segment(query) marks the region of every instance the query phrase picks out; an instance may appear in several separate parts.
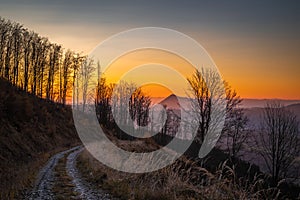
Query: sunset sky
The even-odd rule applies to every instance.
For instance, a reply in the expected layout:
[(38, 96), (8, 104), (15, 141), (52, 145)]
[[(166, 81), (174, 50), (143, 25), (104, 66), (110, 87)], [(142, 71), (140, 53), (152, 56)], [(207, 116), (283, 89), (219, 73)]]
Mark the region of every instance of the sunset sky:
[[(179, 31), (193, 38), (205, 48), (217, 65), (222, 75), (243, 98), (271, 98), (300, 99), (300, 1), (225, 1), (199, 1), (195, 0), (185, 1), (172, 0), (162, 1), (137, 0), (133, 1), (76, 1), (60, 1), (56, 0), (48, 1), (7, 1), (0, 0), (0, 16), (19, 22), (30, 29), (48, 38), (52, 41), (63, 45), (63, 47), (87, 54), (102, 41), (112, 35), (132, 28), (143, 27), (164, 27)], [(177, 65), (182, 62), (175, 58), (173, 62)]]

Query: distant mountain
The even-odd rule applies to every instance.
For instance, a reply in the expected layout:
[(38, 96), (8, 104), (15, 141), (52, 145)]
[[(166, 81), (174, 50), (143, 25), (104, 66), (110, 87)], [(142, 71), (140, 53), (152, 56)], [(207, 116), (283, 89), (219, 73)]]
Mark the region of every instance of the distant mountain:
[(251, 108), (247, 108), (244, 110), (245, 114), (247, 117), (249, 121), (248, 122), (249, 126), (251, 126), (251, 128), (258, 128), (260, 126), (261, 120), (263, 113), (263, 108), (258, 107), (255, 107)]
[[(243, 99), (242, 104), (241, 102), (241, 107), (246, 108), (255, 108), (253, 107), (261, 108), (265, 107), (267, 104), (267, 103), (275, 101), (276, 102), (280, 103), (285, 106), (293, 105), (296, 104), (300, 104), (300, 100), (294, 100), (276, 99)], [(185, 105), (188, 103), (188, 98), (186, 97), (182, 97), (171, 94), (171, 95), (165, 98), (161, 97), (156, 97), (152, 98), (153, 104), (154, 104), (158, 103), (163, 105), (167, 105), (168, 108), (175, 109), (179, 109), (178, 102), (179, 98)]]
[(172, 109), (180, 109), (180, 107), (178, 99), (176, 95), (172, 94), (171, 95), (167, 97), (158, 103), (164, 106), (167, 106), (167, 108)]
[[(288, 109), (295, 113), (299, 121), (300, 121), (300, 100), (296, 100), (268, 99), (244, 99), (241, 106), (245, 109), (245, 113), (249, 120), (249, 124), (252, 126), (259, 126), (263, 112), (263, 107), (265, 107), (266, 106), (268, 102), (275, 101), (280, 103), (283, 105)], [(157, 99), (157, 101), (156, 102), (162, 105), (166, 105), (168, 109), (179, 110), (180, 108), (179, 104), (179, 100), (186, 106), (188, 103), (188, 98), (186, 97), (180, 97), (173, 94), (169, 96), (163, 99), (164, 98)]]
[(294, 104), (286, 106), (286, 108), (290, 110), (296, 115), (299, 122), (300, 124), (300, 103), (296, 103), (298, 104)]
[[(260, 125), (262, 114), (263, 116), (263, 108), (261, 107), (254, 107), (252, 108), (246, 108), (245, 111), (245, 115), (247, 116), (249, 120), (249, 124), (256, 127)], [(285, 106), (285, 107), (296, 115), (299, 122), (300, 122), (300, 103), (296, 103), (298, 104), (293, 104)]]
[(243, 99), (241, 107), (248, 108), (259, 107), (261, 108), (266, 106), (268, 102), (275, 101), (285, 106), (289, 106), (288, 105), (300, 103), (300, 100), (292, 100), (276, 99)]
[(188, 105), (190, 105), (189, 100), (187, 97), (183, 97), (177, 96), (173, 94), (170, 95), (164, 99), (163, 99), (158, 103), (160, 104), (164, 106), (164, 105), (167, 106), (167, 109), (178, 110), (180, 109), (180, 102), (182, 107), (187, 108), (191, 107)]

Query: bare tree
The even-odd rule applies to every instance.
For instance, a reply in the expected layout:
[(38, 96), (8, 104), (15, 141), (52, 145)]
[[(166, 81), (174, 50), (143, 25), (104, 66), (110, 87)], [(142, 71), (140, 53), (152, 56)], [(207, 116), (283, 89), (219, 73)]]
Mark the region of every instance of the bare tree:
[(136, 88), (134, 92), (131, 94), (130, 103), (129, 101), (130, 109), (130, 113), (133, 120), (136, 121), (137, 125), (140, 126), (144, 126), (148, 124), (149, 111), (150, 103), (151, 105), (151, 100), (149, 96), (145, 95), (141, 88)]
[(69, 50), (65, 53), (64, 58), (63, 64), (62, 66), (62, 70), (61, 75), (62, 73), (61, 93), (61, 96), (63, 105), (67, 104), (66, 103), (67, 95), (67, 91), (69, 84), (70, 74), (71, 74), (70, 72), (72, 68), (73, 62), (74, 53), (71, 51)]
[(13, 69), (13, 75), (12, 81), (14, 85), (17, 85), (18, 83), (19, 69), (19, 65), (21, 60), (22, 52), (22, 33), (23, 29), (22, 25), (18, 24), (15, 24), (14, 29), (12, 34), (13, 36), (13, 58), (14, 62)]
[(42, 38), (41, 43), (42, 43), (40, 51), (41, 57), (40, 55), (40, 59), (38, 63), (39, 69), (38, 81), (39, 93), (38, 95), (42, 98), (44, 93), (44, 82), (45, 72), (47, 65), (47, 59), (49, 51), (50, 45), (50, 44), (47, 38)]
[(4, 78), (5, 78), (10, 81), (10, 70), (12, 54), (13, 42), (10, 38), (12, 31), (13, 26), (12, 28), (12, 26), (8, 26), (8, 32), (9, 38), (6, 39), (6, 49), (4, 63)]
[(129, 83), (125, 81), (121, 81), (117, 84), (108, 84), (105, 78), (102, 73), (98, 82), (96, 97), (96, 108), (97, 114), (100, 124), (107, 126), (114, 125), (112, 126), (119, 125), (117, 133), (119, 138), (123, 137), (123, 132), (121, 131), (139, 133), (135, 128), (134, 123), (138, 126), (144, 126), (148, 124), (149, 118), (149, 110), (151, 102), (150, 97), (144, 94), (144, 92), (133, 83)]
[(29, 76), (30, 70), (30, 61), (31, 47), (31, 43), (33, 39), (33, 33), (31, 32), (26, 31), (25, 33), (24, 31), (24, 47), (23, 45), (24, 51), (24, 61), (23, 78), (23, 88), (27, 93), (28, 89), (29, 80), (30, 74)]
[[(221, 140), (224, 144), (224, 142), (230, 158), (236, 158), (248, 136), (249, 131), (246, 128), (247, 119), (244, 114), (244, 111), (238, 106), (241, 104), (242, 100), (233, 89), (229, 86), (227, 82), (223, 81), (217, 72), (210, 69), (202, 69), (201, 71), (197, 70), (195, 72), (191, 77), (187, 79), (190, 86), (190, 93), (189, 97), (192, 104), (192, 115), (199, 127), (193, 127), (193, 128), (198, 128), (195, 139), (198, 143), (202, 144), (207, 135), (209, 135), (208, 140), (207, 140), (210, 146), (216, 144), (218, 138), (214, 134), (209, 134), (214, 132), (216, 130), (222, 131)], [(223, 128), (220, 123), (224, 118), (225, 115), (225, 123)], [(218, 110), (213, 110), (215, 106)]]
[(62, 47), (60, 45), (54, 44), (55, 45), (51, 45), (49, 59), (50, 59), (49, 63), (48, 72), (48, 76), (46, 92), (46, 98), (50, 100), (54, 100), (54, 93), (55, 89), (54, 87), (55, 77), (56, 73), (58, 70), (59, 65), (62, 51)]
[(204, 140), (209, 130), (210, 126), (214, 126), (216, 122), (216, 119), (212, 119), (212, 103), (220, 101), (221, 102), (224, 97), (222, 96), (223, 94), (222, 87), (223, 89), (223, 82), (221, 78), (217, 72), (207, 69), (202, 68), (202, 71), (196, 70), (192, 77), (188, 78), (187, 80), (190, 86), (191, 95), (189, 95), (190, 100), (192, 103), (192, 114), (194, 119), (195, 117), (196, 122), (199, 126), (197, 128), (197, 134), (195, 138), (199, 143), (203, 143)]
[(143, 126), (147, 124), (148, 123), (149, 109), (151, 101), (150, 102), (150, 97), (147, 96), (141, 89), (142, 88), (137, 88), (136, 84), (132, 83), (129, 83), (125, 81), (120, 81), (120, 83), (118, 83), (114, 89), (113, 102), (113, 103), (112, 107), (114, 111), (114, 116), (117, 118), (115, 119), (119, 124), (123, 124), (125, 125), (130, 121), (126, 119), (132, 118), (131, 119), (139, 126)]
[(261, 129), (259, 132), (259, 136), (256, 142), (258, 149), (258, 153), (263, 159), (268, 171), (271, 175), (272, 181), (275, 186), (280, 180), (288, 175), (289, 170), (294, 163), (300, 152), (299, 131), (299, 125), (296, 118), (295, 114), (288, 110), (279, 103), (269, 103), (264, 109), (262, 120)]
[(111, 121), (111, 100), (113, 89), (113, 85), (111, 84), (107, 84), (106, 80), (104, 77), (100, 77), (100, 80), (98, 81), (96, 97), (96, 110), (98, 118), (99, 121), (101, 125), (103, 125), (107, 127), (110, 125)]
[(129, 104), (130, 102), (129, 101), (131, 94), (135, 91), (136, 87), (134, 84), (126, 82), (121, 80), (118, 84), (116, 84), (114, 88), (114, 92), (112, 98), (112, 109), (114, 116), (115, 121), (120, 125), (124, 125), (127, 126), (129, 119), (128, 107), (130, 106)]
[(247, 125), (248, 120), (244, 113), (244, 109), (240, 107), (242, 100), (232, 88), (225, 82), (226, 90), (226, 99), (227, 101), (226, 112), (227, 110), (225, 122), (220, 142), (221, 144), (221, 148), (224, 148), (224, 144), (227, 152), (231, 161), (234, 162), (236, 157), (237, 158), (248, 138), (250, 131)]
[(36, 34), (34, 34), (33, 37), (33, 41), (31, 44), (32, 48), (31, 57), (32, 65), (31, 69), (32, 71), (31, 78), (32, 76), (31, 85), (31, 93), (35, 95), (36, 94), (37, 86), (37, 82), (38, 76), (40, 69), (41, 65), (40, 67), (39, 62), (41, 54), (40, 50), (41, 48), (41, 38)]
[(0, 35), (1, 33), (0, 42), (0, 75), (3, 76), (4, 67), (5, 53), (7, 40), (9, 36), (10, 26), (9, 26), (11, 22), (4, 19), (0, 17)]
[(62, 46), (54, 43), (50, 43), (48, 39), (40, 36), (36, 33), (23, 28), (23, 25), (4, 19), (0, 17), (0, 76), (11, 82), (13, 84), (24, 90), (40, 97), (44, 97), (49, 100), (55, 101), (66, 104), (69, 89), (72, 88), (72, 81), (75, 82), (76, 74), (78, 72), (85, 57), (68, 50), (65, 53)]
[(93, 73), (96, 69), (94, 65), (94, 60), (91, 58), (87, 58), (89, 57), (85, 58), (81, 66), (81, 75), (82, 93), (82, 110), (85, 111), (87, 100), (89, 93), (88, 89), (91, 83), (91, 80)]
[(86, 58), (86, 56), (82, 56), (78, 53), (75, 53), (72, 59), (73, 64), (72, 70), (73, 72), (72, 79), (73, 91), (72, 89), (73, 101), (73, 102), (74, 107), (76, 103), (76, 108), (79, 109), (79, 104), (78, 106), (79, 100), (79, 77), (80, 73), (79, 72), (81, 67), (83, 63)]

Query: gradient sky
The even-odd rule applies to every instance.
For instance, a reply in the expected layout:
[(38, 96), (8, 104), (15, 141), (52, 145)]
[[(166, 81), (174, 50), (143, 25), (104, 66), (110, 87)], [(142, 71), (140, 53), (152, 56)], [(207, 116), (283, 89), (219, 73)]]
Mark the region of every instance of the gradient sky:
[(144, 0), (128, 1), (76, 1), (37, 1), (29, 0), (22, 2), (0, 0), (0, 16), (19, 22), (43, 36), (47, 36), (52, 41), (61, 44), (65, 47), (80, 52), (89, 53), (95, 46), (108, 37), (119, 32), (132, 28), (148, 26), (154, 26), (174, 29), (184, 33), (197, 40), (208, 52), (214, 60), (223, 76), (243, 98), (273, 98), (300, 99), (300, 1), (264, 1), (260, 0), (254, 1), (199, 1), (195, 0), (185, 1), (172, 0), (166, 1), (149, 1)]

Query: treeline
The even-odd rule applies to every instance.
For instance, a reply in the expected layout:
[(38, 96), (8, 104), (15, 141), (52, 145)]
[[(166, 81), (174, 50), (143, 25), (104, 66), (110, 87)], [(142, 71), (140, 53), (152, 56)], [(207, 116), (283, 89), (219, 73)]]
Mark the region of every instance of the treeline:
[(100, 124), (105, 127), (111, 129), (115, 129), (118, 138), (126, 139), (133, 138), (126, 133), (136, 133), (138, 130), (140, 134), (144, 132), (139, 130), (139, 127), (146, 126), (150, 122), (149, 119), (151, 100), (150, 96), (146, 95), (141, 88), (136, 86), (134, 83), (129, 83), (122, 80), (118, 85), (107, 82), (105, 77), (102, 75), (98, 82), (96, 93), (96, 97), (95, 101), (96, 109), (97, 116)]
[[(128, 115), (139, 125), (144, 125), (148, 123), (147, 121), (150, 103), (150, 97), (147, 96), (131, 82), (131, 84), (124, 82), (117, 87), (116, 94), (112, 98), (112, 93), (117, 84), (107, 84), (104, 77), (100, 78), (100, 62), (96, 63), (93, 59), (70, 50), (66, 50), (60, 45), (55, 43), (51, 43), (48, 38), (40, 36), (40, 35), (23, 27), (23, 25), (0, 17), (0, 76), (10, 82), (18, 88), (41, 98), (60, 103), (65, 105), (73, 97), (74, 106), (85, 111), (90, 104), (89, 97), (95, 98), (95, 93), (91, 94), (90, 86), (94, 78), (97, 83), (96, 100), (97, 110), (100, 117), (100, 121), (107, 125), (116, 122), (112, 115), (112, 111), (124, 121), (117, 122), (123, 124), (128, 123)], [(130, 113), (124, 112), (125, 106), (124, 101), (126, 98), (130, 99), (129, 103), (130, 109)], [(92, 76), (97, 69), (98, 78)], [(113, 99), (115, 104), (111, 105)]]
[(40, 36), (36, 33), (25, 28), (21, 24), (4, 19), (0, 17), (0, 76), (9, 81), (14, 85), (23, 90), (39, 97), (65, 104), (71, 95), (71, 89), (75, 81), (76, 75), (82, 64), (87, 58), (87, 57), (70, 50), (64, 50), (62, 46), (58, 44), (52, 43), (45, 37)]

